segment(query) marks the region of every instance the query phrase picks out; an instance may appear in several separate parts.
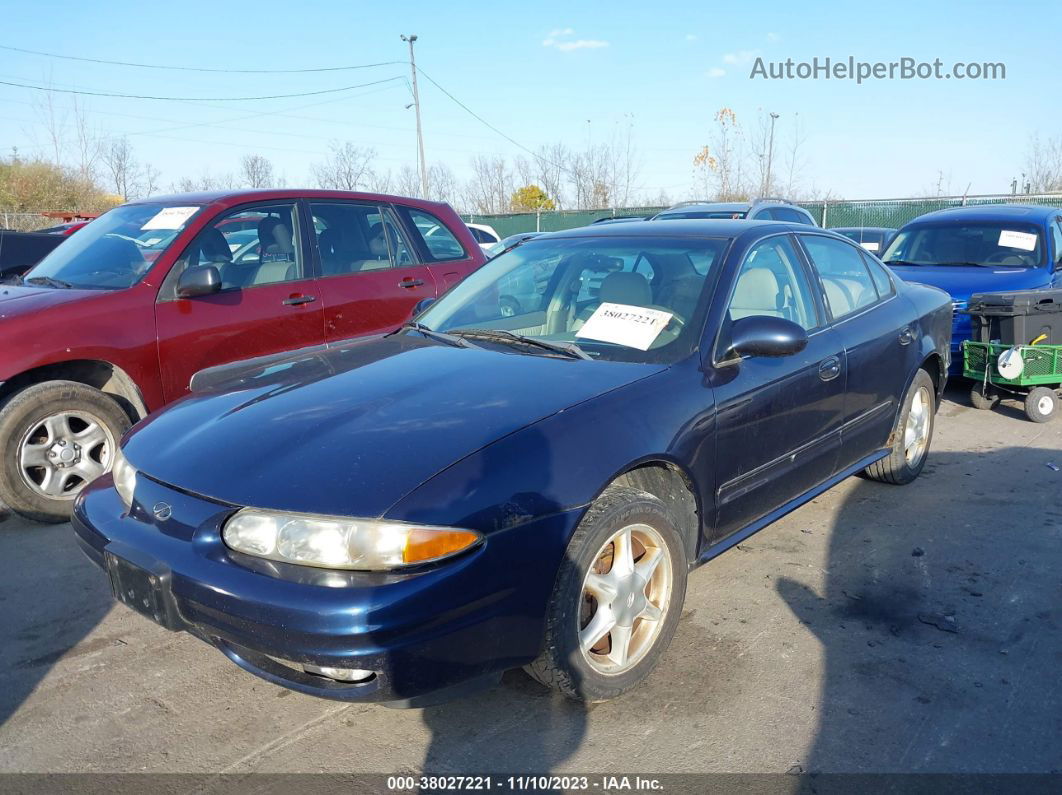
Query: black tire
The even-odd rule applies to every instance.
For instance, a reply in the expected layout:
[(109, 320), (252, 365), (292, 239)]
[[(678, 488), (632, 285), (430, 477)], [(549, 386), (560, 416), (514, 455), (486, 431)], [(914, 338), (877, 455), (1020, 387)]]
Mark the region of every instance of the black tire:
[(24, 438), (41, 427), (45, 420), (62, 412), (75, 412), (94, 418), (110, 437), (93, 451), (94, 458), (98, 458), (104, 469), (108, 468), (114, 454), (110, 441), (116, 446), (122, 435), (130, 426), (130, 419), (117, 402), (102, 392), (86, 385), (70, 381), (49, 381), (28, 387), (16, 393), (0, 406), (0, 501), (22, 516), (32, 520), (52, 523), (66, 521), (69, 517), (74, 498), (88, 482), (71, 480), (71, 489), (60, 497), (49, 497), (32, 488), (23, 476), (20, 454)]
[[(684, 550), (686, 546), (674, 520), (664, 503), (649, 493), (626, 486), (611, 486), (595, 501), (581, 521), (569, 544), (558, 574), (546, 616), (543, 652), (526, 669), (534, 679), (574, 700), (588, 702), (599, 702), (614, 698), (637, 685), (650, 674), (671, 642), (682, 611), (688, 566)], [(578, 640), (583, 602), (583, 582), (602, 548), (618, 530), (633, 524), (645, 524), (654, 529), (664, 543), (671, 566), (671, 586), (666, 609), (656, 635), (640, 660), (627, 670), (614, 674), (604, 673), (596, 669), (584, 658)]]
[(1057, 393), (1051, 388), (1041, 386), (1032, 388), (1026, 397), (1024, 404), (1025, 413), (1030, 420), (1039, 423), (1047, 422), (1054, 418), (1059, 412), (1059, 399)]
[(996, 407), (1000, 401), (1000, 395), (993, 387), (989, 386), (986, 387), (982, 384), (976, 383), (971, 387), (970, 394), (970, 401), (973, 407), (980, 410), (990, 410)]
[[(901, 411), (898, 414), (895, 426), (889, 438), (890, 454), (866, 468), (865, 472), (868, 477), (875, 480), (896, 485), (903, 485), (911, 482), (919, 475), (926, 461), (932, 440), (936, 405), (936, 395), (934, 382), (925, 370), (920, 369), (916, 374), (905, 396)], [(928, 401), (926, 405), (928, 428), (924, 446), (918, 458), (908, 462), (905, 440), (905, 433), (915, 397), (921, 392), (923, 401)]]

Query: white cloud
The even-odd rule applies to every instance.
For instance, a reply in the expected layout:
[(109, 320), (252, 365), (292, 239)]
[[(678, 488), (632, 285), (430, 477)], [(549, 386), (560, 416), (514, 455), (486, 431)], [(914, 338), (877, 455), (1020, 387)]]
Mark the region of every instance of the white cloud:
[(575, 31), (570, 28), (552, 30), (542, 42), (543, 47), (556, 49), (563, 52), (568, 52), (581, 49), (595, 49), (610, 46), (608, 41), (593, 39), (573, 39), (567, 38), (574, 35)]
[(719, 67), (714, 67), (708, 70), (707, 75), (710, 78), (718, 78), (722, 77), (726, 75), (726, 70)]
[(780, 34), (773, 32), (768, 32), (766, 37), (768, 42), (773, 43), (779, 42), (782, 38)]
[(722, 61), (727, 64), (732, 65), (740, 65), (749, 63), (755, 59), (760, 54), (759, 50), (741, 50), (736, 52), (727, 53), (722, 56)]
[(700, 37), (695, 34), (686, 34), (685, 39), (686, 41), (691, 42), (697, 41)]

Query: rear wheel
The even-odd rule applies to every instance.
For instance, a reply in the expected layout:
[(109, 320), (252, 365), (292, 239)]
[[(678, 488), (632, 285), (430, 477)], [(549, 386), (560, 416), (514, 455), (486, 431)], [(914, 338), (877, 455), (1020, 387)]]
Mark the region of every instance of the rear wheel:
[(890, 439), (890, 454), (866, 468), (866, 475), (873, 479), (898, 485), (907, 484), (916, 478), (924, 466), (932, 438), (935, 409), (935, 385), (928, 373), (920, 369), (916, 374), (906, 394)]
[(0, 409), (0, 500), (24, 517), (43, 522), (60, 522), (68, 519), (74, 498), (91, 481), (110, 470), (119, 439), (130, 424), (129, 418), (113, 399), (96, 389), (72, 381), (49, 381), (29, 387), (15, 394)]
[(1030, 420), (1040, 423), (1046, 422), (1052, 419), (1058, 414), (1059, 398), (1053, 389), (1041, 386), (1033, 388), (1026, 397), (1024, 406), (1026, 414)]
[(971, 387), (970, 396), (970, 401), (974, 408), (981, 410), (988, 410), (992, 409), (998, 405), (1000, 401), (1000, 395), (993, 387), (976, 383)]
[(682, 538), (666, 506), (653, 495), (624, 485), (608, 488), (587, 513), (570, 542), (556, 582), (547, 616), (543, 652), (527, 669), (535, 679), (575, 700), (594, 702), (612, 699), (638, 684), (653, 670), (674, 635), (685, 594), (687, 565)]

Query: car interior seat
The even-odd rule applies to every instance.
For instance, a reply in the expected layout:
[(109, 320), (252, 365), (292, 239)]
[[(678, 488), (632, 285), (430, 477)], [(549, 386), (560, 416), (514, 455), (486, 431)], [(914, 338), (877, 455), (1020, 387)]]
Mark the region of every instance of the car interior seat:
[(751, 267), (744, 270), (739, 277), (734, 292), (730, 307), (730, 315), (733, 320), (751, 316), (764, 315), (782, 318), (785, 314), (782, 309), (784, 299), (775, 273), (769, 267)]

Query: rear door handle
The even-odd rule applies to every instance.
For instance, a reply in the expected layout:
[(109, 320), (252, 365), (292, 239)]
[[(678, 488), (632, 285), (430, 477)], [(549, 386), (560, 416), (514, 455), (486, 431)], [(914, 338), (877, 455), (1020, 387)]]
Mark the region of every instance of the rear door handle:
[(316, 300), (316, 296), (304, 295), (299, 294), (297, 295), (293, 295), (283, 301), (282, 304), (288, 306), (296, 306), (312, 302)]
[(818, 373), (819, 377), (822, 381), (831, 381), (840, 375), (841, 369), (840, 359), (834, 355), (821, 362)]
[(901, 345), (905, 346), (914, 341), (914, 333), (910, 326), (906, 326), (899, 332), (899, 341)]
[(425, 283), (423, 279), (409, 277), (399, 282), (397, 286), (404, 288), (411, 288), (421, 286)]

